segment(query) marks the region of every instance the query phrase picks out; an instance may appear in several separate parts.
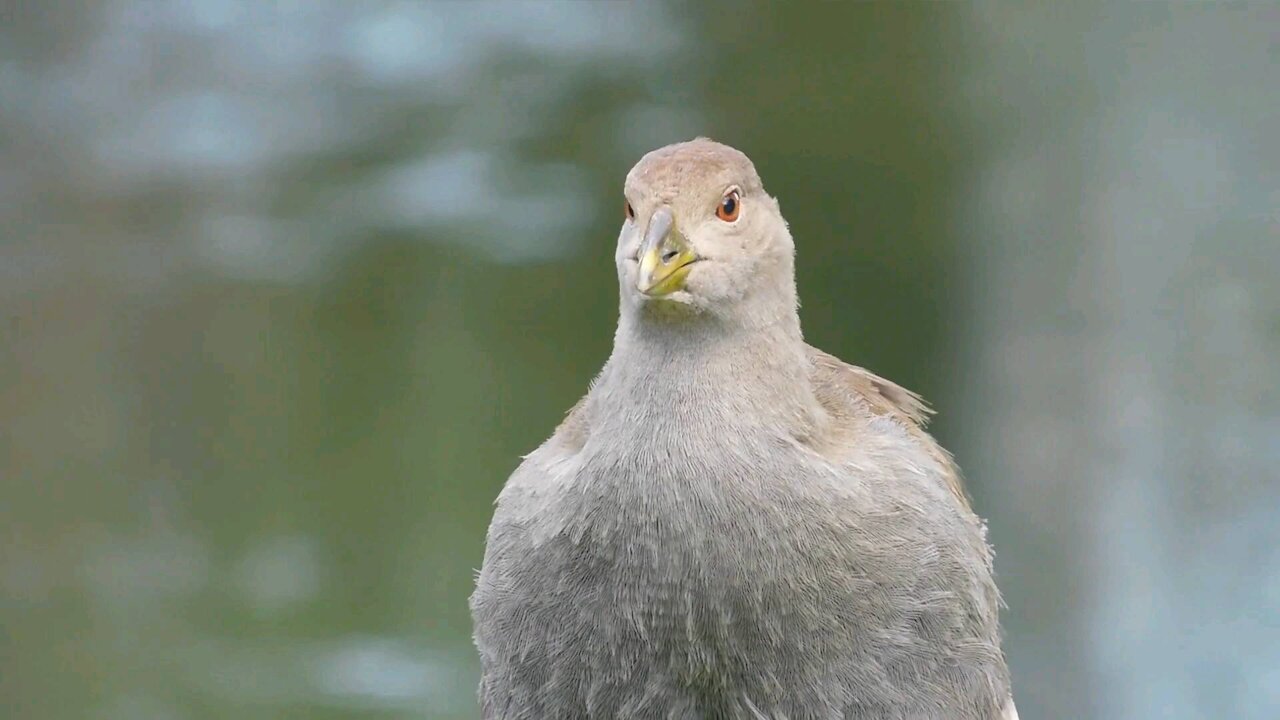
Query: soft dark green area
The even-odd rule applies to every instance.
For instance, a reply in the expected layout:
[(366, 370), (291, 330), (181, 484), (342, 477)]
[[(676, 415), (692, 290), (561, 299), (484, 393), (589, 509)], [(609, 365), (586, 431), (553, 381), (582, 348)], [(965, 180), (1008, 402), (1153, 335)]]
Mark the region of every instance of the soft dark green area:
[[(958, 456), (999, 552), (1011, 661), (1022, 717), (1189, 718), (1220, 711), (1260, 720), (1280, 705), (1274, 617), (1280, 584), (1274, 517), (1277, 463), (1276, 275), (1262, 269), (1276, 257), (1276, 15), (1265, 8), (1063, 7), (1056, 11), (955, 4), (768, 3), (263, 3), (0, 2), (0, 701), (11, 718), (476, 718), (467, 603), (493, 499), (520, 458), (549, 434), (608, 356), (617, 309), (613, 258), (624, 174), (645, 150), (702, 133), (747, 151), (792, 225), (805, 331), (811, 343), (923, 393), (941, 411), (933, 430)], [(1169, 539), (1185, 526), (1202, 528), (1196, 549)], [(1252, 558), (1221, 577), (1218, 556)]]

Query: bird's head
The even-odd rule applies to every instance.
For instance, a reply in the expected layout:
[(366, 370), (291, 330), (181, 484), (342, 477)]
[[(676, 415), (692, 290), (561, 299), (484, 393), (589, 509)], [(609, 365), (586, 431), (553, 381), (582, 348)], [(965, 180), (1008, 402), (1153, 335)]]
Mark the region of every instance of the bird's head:
[(624, 309), (665, 317), (693, 317), (701, 315), (752, 324), (764, 323), (779, 312), (795, 313), (793, 242), (775, 199), (767, 194), (750, 159), (738, 150), (704, 138), (656, 149), (643, 157), (627, 175), (625, 186), (625, 214), (616, 255)]

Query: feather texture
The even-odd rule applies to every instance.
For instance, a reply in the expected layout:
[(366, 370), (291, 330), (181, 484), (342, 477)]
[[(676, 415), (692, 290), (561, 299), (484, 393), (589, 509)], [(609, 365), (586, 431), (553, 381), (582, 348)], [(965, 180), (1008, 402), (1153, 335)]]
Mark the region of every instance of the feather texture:
[[(589, 391), (542, 446), (527, 456), (508, 481), (498, 500), (471, 606), (482, 667), (480, 697), (485, 718), (662, 718), (683, 719), (1016, 720), (997, 626), (999, 600), (983, 524), (971, 510), (952, 459), (924, 430), (930, 411), (919, 395), (805, 344), (796, 312), (792, 242), (784, 222), (744, 154), (703, 139), (651, 154), (631, 172), (626, 190), (639, 218), (665, 207), (703, 260), (674, 297), (655, 301), (636, 291), (635, 256), (643, 228), (623, 225), (617, 255), (622, 307), (613, 353)], [(739, 222), (719, 224), (703, 217), (728, 187), (742, 192)]]

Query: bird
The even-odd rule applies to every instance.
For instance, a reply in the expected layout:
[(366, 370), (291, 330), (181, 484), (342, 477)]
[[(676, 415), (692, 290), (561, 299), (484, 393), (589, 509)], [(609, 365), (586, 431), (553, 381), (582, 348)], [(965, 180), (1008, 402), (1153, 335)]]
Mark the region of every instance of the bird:
[(623, 219), (614, 256), (619, 284), (619, 316), (611, 354), (587, 391), (543, 444), (523, 458), (498, 495), (470, 605), (481, 671), (478, 694), (483, 718), (794, 720), (1017, 720), (998, 619), (1000, 603), (985, 523), (974, 512), (952, 458), (925, 430), (929, 407), (914, 392), (808, 345), (801, 332), (794, 267), (795, 244), (776, 199), (767, 193), (752, 161), (739, 150), (704, 137), (659, 148), (645, 155), (625, 176)]

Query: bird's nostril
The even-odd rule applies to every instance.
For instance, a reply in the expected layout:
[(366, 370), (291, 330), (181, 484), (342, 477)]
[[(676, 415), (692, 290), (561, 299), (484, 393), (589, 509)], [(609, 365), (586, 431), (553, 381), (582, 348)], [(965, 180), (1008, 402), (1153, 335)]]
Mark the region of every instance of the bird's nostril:
[(677, 256), (678, 252), (674, 250), (671, 250), (661, 256), (661, 261), (665, 264), (670, 262)]

